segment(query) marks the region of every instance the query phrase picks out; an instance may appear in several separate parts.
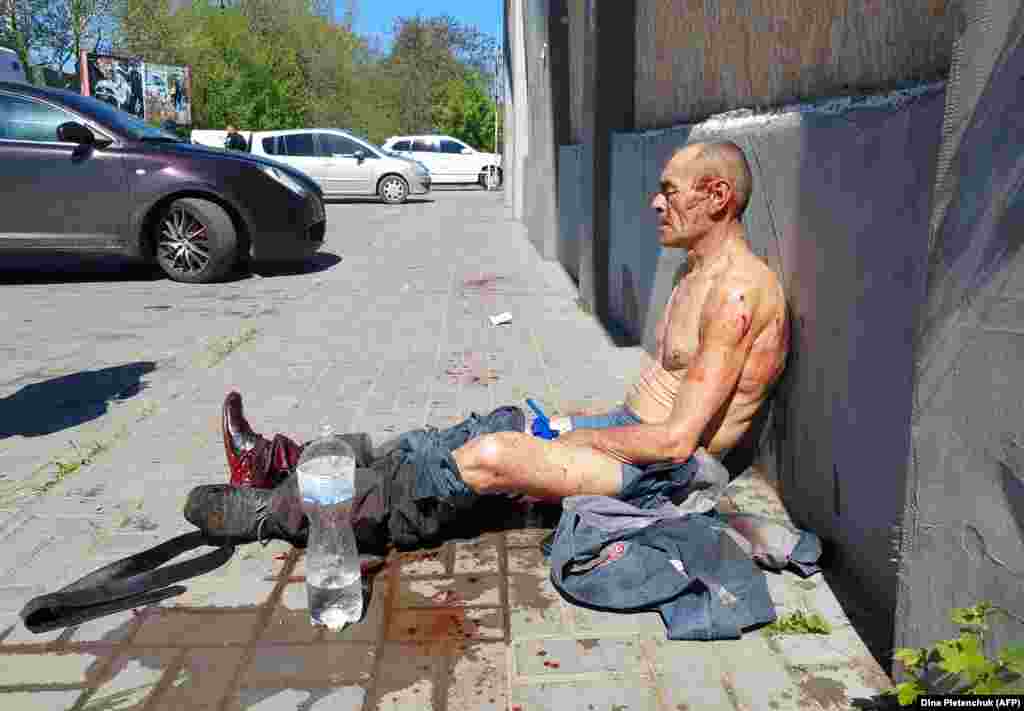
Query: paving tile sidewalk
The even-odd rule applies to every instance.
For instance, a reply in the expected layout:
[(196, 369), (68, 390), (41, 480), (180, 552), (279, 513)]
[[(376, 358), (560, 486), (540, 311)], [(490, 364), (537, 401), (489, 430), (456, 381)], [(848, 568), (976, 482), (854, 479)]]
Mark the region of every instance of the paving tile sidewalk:
[[(469, 414), (533, 396), (551, 412), (604, 408), (617, 402), (647, 356), (639, 349), (616, 349), (593, 319), (576, 306), (573, 285), (557, 266), (538, 259), (519, 224), (509, 219), (499, 194), (474, 193), (408, 209), (417, 228), (397, 230), (381, 219), (379, 236), (344, 244), (344, 261), (315, 280), (277, 316), (254, 320), (260, 335), (214, 368), (196, 369), (150, 388), (159, 412), (132, 427), (131, 436), (93, 464), (37, 496), (8, 504), (0, 525), (0, 560), (9, 580), (0, 589), (0, 708), (93, 711), (116, 709), (318, 710), (433, 709), (438, 711), (567, 709), (651, 711), (849, 708), (849, 698), (870, 696), (889, 685), (820, 575), (803, 581), (789, 573), (767, 575), (780, 615), (799, 609), (819, 611), (834, 625), (832, 634), (770, 638), (758, 630), (737, 641), (706, 643), (668, 642), (657, 614), (621, 615), (591, 611), (568, 604), (554, 591), (537, 544), (547, 531), (536, 511), (521, 511), (523, 527), (450, 542), (434, 550), (393, 555), (373, 579), (365, 621), (338, 634), (309, 626), (302, 552), (279, 543), (241, 547), (228, 565), (190, 582), (184, 596), (42, 636), (29, 634), (16, 620), (16, 611), (32, 596), (58, 587), (109, 561), (189, 529), (179, 511), (189, 487), (226, 477), (218, 436), (220, 399), (230, 387), (244, 392), (248, 417), (261, 429), (311, 437), (325, 418), (339, 429), (369, 431), (376, 441), (423, 424), (443, 425)], [(723, 505), (787, 519), (770, 484), (752, 472), (734, 482)], [(513, 323), (494, 328), (486, 316), (511, 311)], [(223, 294), (242, 288), (221, 284)]]

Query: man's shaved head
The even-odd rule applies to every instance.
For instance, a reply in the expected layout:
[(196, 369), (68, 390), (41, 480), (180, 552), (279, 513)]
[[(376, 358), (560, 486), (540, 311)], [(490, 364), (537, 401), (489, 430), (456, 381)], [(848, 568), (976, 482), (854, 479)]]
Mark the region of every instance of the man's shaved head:
[(742, 149), (732, 141), (713, 142), (692, 144), (678, 148), (673, 154), (671, 162), (675, 161), (677, 157), (689, 163), (693, 161), (694, 171), (700, 178), (721, 178), (729, 182), (734, 191), (737, 219), (742, 216), (748, 204), (752, 188), (752, 176), (750, 168)]

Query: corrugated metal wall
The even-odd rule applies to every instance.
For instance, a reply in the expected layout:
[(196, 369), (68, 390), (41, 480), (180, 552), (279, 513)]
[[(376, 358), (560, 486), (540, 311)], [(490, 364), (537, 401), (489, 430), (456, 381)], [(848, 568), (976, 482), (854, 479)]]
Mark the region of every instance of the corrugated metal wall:
[(898, 81), (915, 80), (923, 81), (944, 76), (949, 67), (953, 33), (961, 17), (959, 0), (650, 0), (637, 3), (636, 128), (647, 129), (697, 121), (715, 113), (743, 107), (772, 106), (845, 94), (858, 90), (892, 89)]
[(949, 609), (988, 600), (1011, 611), (1015, 618), (998, 617), (990, 635), (990, 652), (1024, 638), (1024, 260), (1024, 8), (1022, 0), (971, 0), (967, 6), (968, 20), (958, 41), (945, 124), (942, 169), (938, 174), (928, 256), (927, 285), (916, 330), (914, 407), (909, 455), (896, 638), (898, 645), (918, 647), (957, 634), (948, 617)]

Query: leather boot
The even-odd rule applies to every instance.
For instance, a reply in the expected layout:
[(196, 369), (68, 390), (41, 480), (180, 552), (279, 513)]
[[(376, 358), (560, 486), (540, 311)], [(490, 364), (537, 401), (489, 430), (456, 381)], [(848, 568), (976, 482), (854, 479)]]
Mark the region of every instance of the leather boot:
[(242, 396), (236, 392), (230, 392), (224, 400), (222, 416), (222, 433), (230, 475), (230, 483), (234, 486), (270, 489), (278, 485), (297, 464), (303, 447), (284, 435), (278, 434), (270, 440), (253, 431), (243, 414)]
[[(296, 474), (290, 474), (273, 490), (234, 486), (222, 484), (197, 486), (189, 493), (184, 510), (185, 518), (202, 531), (207, 541), (218, 544), (230, 543), (235, 545), (272, 540), (282, 540), (299, 547), (306, 547), (309, 531), (308, 519), (304, 513)], [(364, 568), (368, 561), (386, 554), (388, 543), (387, 519), (390, 513), (387, 484), (379, 472), (368, 468), (356, 468), (356, 494), (351, 511), (352, 523)]]

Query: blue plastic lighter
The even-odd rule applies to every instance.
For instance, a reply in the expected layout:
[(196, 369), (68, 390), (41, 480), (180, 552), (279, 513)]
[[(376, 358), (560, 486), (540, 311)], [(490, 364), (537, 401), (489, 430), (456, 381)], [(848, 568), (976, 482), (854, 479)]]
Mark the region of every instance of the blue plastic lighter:
[(536, 417), (532, 424), (531, 431), (535, 436), (550, 440), (559, 437), (559, 431), (551, 429), (549, 419), (536, 403), (536, 402), (527, 397), (526, 402), (530, 408), (534, 411)]

